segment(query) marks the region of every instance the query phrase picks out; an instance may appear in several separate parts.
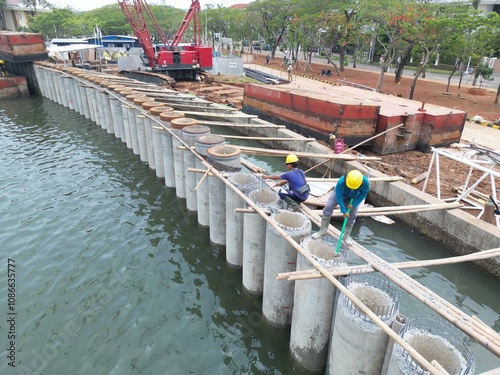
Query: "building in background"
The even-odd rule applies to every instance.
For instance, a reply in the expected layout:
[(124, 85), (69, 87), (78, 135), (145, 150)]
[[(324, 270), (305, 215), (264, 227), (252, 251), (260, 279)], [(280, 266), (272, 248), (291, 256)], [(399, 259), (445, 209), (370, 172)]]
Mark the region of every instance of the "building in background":
[(119, 35), (107, 35), (105, 36), (99, 36), (88, 38), (86, 39), (89, 44), (97, 44), (107, 48), (123, 48), (128, 51), (131, 48), (142, 48), (136, 37)]
[[(29, 23), (29, 17), (35, 15), (34, 9), (30, 7), (23, 5), (23, 0), (7, 0), (5, 7), (0, 10), (0, 29), (14, 31), (22, 30), (28, 27)], [(37, 13), (50, 11), (50, 9), (39, 7), (37, 9)]]
[(483, 12), (484, 14), (488, 14), (490, 12), (495, 12), (499, 14), (500, 14), (500, 0), (479, 0), (477, 9)]

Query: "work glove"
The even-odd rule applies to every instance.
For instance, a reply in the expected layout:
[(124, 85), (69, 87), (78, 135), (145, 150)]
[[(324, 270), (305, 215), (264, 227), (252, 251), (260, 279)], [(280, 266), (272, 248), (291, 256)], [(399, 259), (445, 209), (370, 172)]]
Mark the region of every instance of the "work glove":
[(353, 208), (352, 204), (348, 204), (347, 207), (349, 210), (352, 210)]
[(348, 212), (344, 212), (346, 213), (343, 213), (343, 218), (348, 218), (350, 214)]

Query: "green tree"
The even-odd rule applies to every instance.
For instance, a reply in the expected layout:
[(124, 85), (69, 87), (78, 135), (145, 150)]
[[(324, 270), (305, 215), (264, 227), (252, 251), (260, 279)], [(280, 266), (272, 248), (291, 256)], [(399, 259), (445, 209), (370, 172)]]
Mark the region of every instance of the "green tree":
[[(361, 0), (358, 6), (376, 25), (376, 38), (378, 45), (382, 47), (382, 52), (380, 60), (380, 75), (375, 89), (380, 93), (385, 73), (392, 64), (403, 56), (407, 56), (412, 49), (414, 45), (424, 45), (419, 44), (425, 34), (424, 30), (426, 21), (431, 17), (427, 11), (428, 1), (410, 0), (382, 0), (375, 2), (368, 0)], [(419, 52), (428, 57), (427, 52), (431, 52), (427, 46), (421, 48)], [(369, 18), (364, 18), (365, 21)]]
[(289, 1), (273, 0), (256, 0), (247, 7), (246, 14), (251, 28), (256, 35), (264, 39), (270, 46), (272, 58), (274, 58), (277, 47), (281, 43), (292, 22), (296, 4), (293, 0)]
[[(170, 41), (173, 38), (184, 18), (186, 13), (185, 10), (180, 9), (169, 6), (162, 6), (152, 5), (151, 8), (153, 14), (157, 20), (164, 33)], [(187, 42), (192, 40), (194, 34), (193, 29), (193, 22), (191, 21), (190, 26), (185, 35), (182, 42)], [(151, 33), (154, 29), (152, 24), (148, 21), (148, 26)]]
[(89, 37), (93, 36), (93, 31), (96, 26), (101, 30), (103, 35), (129, 35), (132, 33), (132, 29), (127, 21), (125, 16), (118, 4), (112, 4), (85, 12), (82, 15), (84, 21), (86, 34), (83, 36)]
[(76, 26), (76, 15), (69, 9), (54, 9), (53, 11), (41, 13), (31, 18), (30, 23), (30, 31), (43, 34), (46, 39), (49, 40), (53, 38), (66, 38), (79, 36), (79, 32)]
[(1, 10), (6, 6), (6, 1), (8, 0), (0, 0), (0, 21), (2, 29), (4, 29), (6, 28), (6, 24), (3, 13)]
[[(241, 51), (243, 52), (243, 42), (249, 40), (252, 34), (252, 30), (247, 18), (245, 9), (237, 9), (229, 9), (228, 17), (229, 21), (229, 25), (227, 37), (229, 37), (233, 39), (235, 47), (241, 47)], [(207, 19), (202, 19), (202, 23), (208, 21), (209, 25), (211, 22), (211, 18), (205, 18)]]
[(319, 51), (322, 46), (322, 34), (318, 25), (318, 23), (322, 18), (324, 10), (330, 6), (331, 2), (327, 0), (320, 0), (312, 2), (307, 0), (305, 1), (299, 1), (295, 10), (291, 26), (288, 34), (292, 36), (288, 39), (291, 39), (298, 49), (299, 45), (304, 53), (304, 58), (310, 63), (312, 59), (312, 55), (314, 51)]
[(37, 14), (37, 9), (38, 7), (45, 8), (53, 8), (53, 5), (47, 1), (45, 0), (23, 0), (23, 5), (29, 7), (29, 8), (33, 8), (35, 15)]

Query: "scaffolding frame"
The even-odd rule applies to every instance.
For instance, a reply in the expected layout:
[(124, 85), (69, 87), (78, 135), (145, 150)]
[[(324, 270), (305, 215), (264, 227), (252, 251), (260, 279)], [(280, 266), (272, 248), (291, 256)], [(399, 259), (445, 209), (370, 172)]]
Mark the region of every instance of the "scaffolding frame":
[[(447, 202), (458, 202), (463, 201), (470, 205), (470, 209), (478, 210), (477, 218), (481, 218), (485, 211), (485, 207), (481, 206), (470, 199), (468, 197), (482, 181), (489, 177), (491, 185), (491, 196), (496, 203), (497, 201), (495, 178), (500, 178), (500, 173), (487, 166), (489, 165), (494, 166), (498, 164), (491, 160), (481, 160), (477, 159), (478, 153), (465, 152), (461, 155), (456, 154), (446, 150), (431, 147), (431, 152), (433, 152), (422, 191), (425, 192), (434, 164), (436, 171), (436, 194), (438, 199)], [(469, 172), (463, 185), (463, 191), (456, 197), (441, 199), (440, 172), (439, 159), (440, 155), (448, 158), (470, 167)], [(471, 181), (474, 170), (482, 171), (483, 175), (474, 182)], [(495, 215), (496, 226), (500, 229), (500, 217)]]

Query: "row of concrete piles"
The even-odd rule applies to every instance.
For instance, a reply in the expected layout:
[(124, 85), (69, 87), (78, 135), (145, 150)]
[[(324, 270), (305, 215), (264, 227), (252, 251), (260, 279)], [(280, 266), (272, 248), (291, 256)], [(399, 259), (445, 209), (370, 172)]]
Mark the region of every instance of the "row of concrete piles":
[[(330, 239), (314, 241), (311, 237), (311, 222), (304, 214), (280, 209), (280, 197), (253, 174), (242, 172), (240, 150), (225, 143), (224, 136), (212, 134), (209, 127), (198, 124), (197, 120), (185, 117), (183, 113), (154, 100), (136, 88), (145, 85), (140, 82), (88, 72), (73, 68), (57, 69), (50, 65), (39, 64), (35, 69), (42, 95), (92, 120), (104, 130), (120, 139), (163, 180), (167, 187), (174, 188), (178, 197), (185, 199), (189, 211), (196, 211), (199, 225), (209, 227), (210, 239), (213, 244), (225, 246), (227, 262), (232, 266), (242, 268), (242, 284), (249, 293), (262, 296), (262, 313), (267, 323), (277, 327), (291, 327), (290, 352), (301, 366), (312, 371), (324, 371), (328, 374), (414, 374), (419, 367), (405, 350), (392, 343), (386, 333), (357, 308), (326, 279), (291, 281), (278, 281), (275, 276), (279, 273), (313, 268), (311, 263), (291, 245), (287, 237), (292, 238), (307, 254), (324, 267), (339, 267), (345, 265), (347, 254), (343, 248), (340, 257), (333, 257), (336, 245)], [(381, 277), (352, 276), (344, 279), (345, 286), (378, 316), (394, 328), (403, 326), (406, 320), (399, 312), (399, 295), (394, 284)], [(439, 362), (452, 374), (473, 374), (473, 357), (467, 347), (457, 346), (433, 327), (432, 334), (422, 325), (410, 335), (413, 340), (426, 343), (430, 340), (443, 349)], [(262, 215), (235, 211), (248, 205), (271, 211), (271, 219), (275, 225)]]

